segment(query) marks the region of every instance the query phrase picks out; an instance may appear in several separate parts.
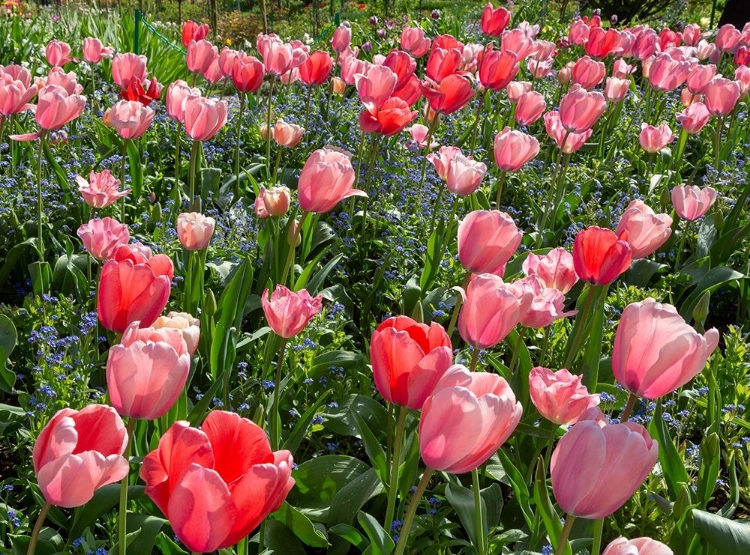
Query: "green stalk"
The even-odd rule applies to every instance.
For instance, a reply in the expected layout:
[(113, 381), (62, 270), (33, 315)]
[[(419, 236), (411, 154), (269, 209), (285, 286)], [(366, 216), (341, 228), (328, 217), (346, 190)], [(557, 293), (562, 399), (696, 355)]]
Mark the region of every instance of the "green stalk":
[(40, 262), (44, 262), (44, 254), (43, 227), (44, 213), (43, 208), (42, 185), (42, 161), (44, 154), (44, 148), (47, 135), (47, 131), (43, 130), (40, 138), (40, 142), (37, 165), (37, 185), (38, 231), (38, 249), (40, 257)]
[(478, 103), (474, 121), (472, 127), (472, 131), (471, 133), (472, 137), (471, 144), (469, 151), (469, 156), (473, 155), (475, 147), (478, 125), (483, 107), (484, 106), (486, 97), (490, 89), (485, 89), (484, 93), (481, 96)]
[(550, 461), (554, 445), (555, 440), (557, 435), (557, 431), (555, 427), (552, 432), (547, 442), (546, 447), (544, 458), (544, 468), (548, 473), (550, 470)]
[(271, 141), (271, 127), (272, 107), (273, 89), (274, 81), (272, 76), (270, 81), (269, 96), (268, 100), (267, 123), (267, 142), (266, 149), (267, 171), (270, 178), (270, 163)]
[(272, 181), (271, 180), (271, 185), (274, 186), (277, 184), (278, 171), (280, 164), (282, 152), (282, 145), (278, 145)]
[(200, 146), (200, 141), (193, 141), (190, 163), (189, 174), (188, 178), (189, 180), (189, 195), (190, 207), (192, 208), (194, 202), (195, 194), (195, 185), (196, 169), (198, 154), (198, 150)]
[(715, 168), (717, 172), (720, 172), (721, 160), (721, 138), (724, 119), (723, 117), (719, 117), (717, 121), (717, 126), (715, 136), (714, 146), (715, 162)]
[(549, 346), (550, 337), (551, 333), (551, 325), (545, 328), (544, 337), (541, 351), (539, 359), (538, 365), (543, 367), (545, 362), (546, 357)]
[[(125, 165), (127, 154), (127, 139), (123, 139), (122, 144), (121, 156), (120, 179), (123, 189), (125, 188)], [(123, 197), (120, 204), (121, 208), (121, 222), (125, 223), (125, 197)]]
[(588, 328), (590, 324), (590, 316), (593, 311), (594, 299), (598, 298), (601, 287), (606, 291), (606, 286), (595, 286), (590, 284), (587, 285), (588, 293), (581, 313), (581, 317), (577, 325), (578, 329), (575, 330), (576, 334), (570, 349), (568, 349), (565, 361), (562, 367), (572, 371), (571, 367), (579, 350), (581, 349), (588, 334)]
[(500, 203), (507, 172), (504, 170), (502, 170), (500, 176), (497, 195), (496, 199), (496, 203), (497, 209), (500, 209), (501, 204)]
[(555, 549), (555, 555), (563, 555), (565, 551), (565, 546), (567, 545), (569, 536), (576, 518), (575, 516), (568, 514), (562, 532), (558, 540), (558, 543)]
[(594, 531), (592, 547), (591, 555), (599, 555), (601, 550), (601, 546), (602, 540), (604, 519), (596, 519), (593, 524)]
[[(296, 246), (296, 239), (289, 241), (289, 249), (283, 272), (279, 283), (286, 284), (287, 276), (291, 266)], [(298, 225), (298, 233), (301, 233), (302, 228), (305, 221), (308, 216), (309, 212), (303, 212), (302, 216)]]
[(405, 551), (408, 542), (408, 538), (415, 514), (421, 498), (425, 491), (434, 472), (432, 468), (427, 468), (424, 473), (409, 504), (401, 530), (399, 540), (394, 555), (403, 555)]
[(678, 273), (682, 253), (684, 249), (688, 233), (690, 222), (688, 221), (685, 226), (685, 230), (683, 232), (682, 236), (678, 245), (676, 254), (675, 259), (674, 271)]
[(630, 393), (628, 400), (624, 409), (619, 418), (621, 423), (626, 422), (629, 418), (636, 403), (639, 397), (634, 393)]
[(27, 551), (27, 555), (34, 555), (40, 532), (45, 519), (48, 512), (51, 507), (51, 504), (45, 503), (40, 512), (35, 523), (30, 539)]
[(518, 338), (516, 342), (515, 347), (512, 354), (511, 359), (509, 366), (509, 376), (512, 377), (513, 376), (518, 359), (519, 359), (518, 354), (522, 342), (528, 329), (524, 327), (518, 335)]
[(390, 530), (394, 518), (396, 498), (398, 493), (398, 477), (402, 446), (406, 420), (408, 412), (404, 407), (399, 406), (397, 410), (398, 413), (396, 431), (393, 448), (393, 456), (391, 461), (390, 476), (387, 499), (387, 509), (384, 524), (385, 530)]
[[(451, 337), (456, 325), (459, 314), (463, 301), (462, 295), (457, 293), (457, 297), (456, 301), (447, 333), (449, 337)], [(463, 282), (461, 288), (465, 291), (471, 279), (471, 272), (467, 272)]]
[(477, 540), (477, 555), (485, 555), (485, 534), (486, 532), (483, 524), (481, 492), (479, 482), (479, 475), (477, 469), (472, 469), (472, 486), (475, 506), (474, 515), (475, 532)]
[(440, 119), (440, 115), (436, 113), (428, 129), (428, 132), (425, 139), (425, 146), (422, 150), (423, 159), (422, 160), (421, 174), (416, 205), (418, 208), (421, 206), (423, 194), (423, 188), (426, 177), (427, 161), (428, 163), (426, 156), (430, 148), (431, 141)]
[(279, 404), (280, 392), (281, 376), (284, 358), (285, 350), (288, 341), (286, 338), (282, 338), (279, 354), (276, 367), (273, 400), (273, 404), (276, 415), (271, 421), (270, 431), (272, 451), (278, 450), (280, 446), (280, 431), (278, 428), (278, 424), (280, 420)]
[(175, 187), (179, 186), (180, 173), (181, 167), (181, 134), (182, 129), (178, 124), (176, 131), (176, 142), (175, 165)]
[[(118, 547), (119, 555), (125, 555), (127, 548), (127, 540), (126, 542), (127, 530), (126, 522), (127, 520), (127, 504), (128, 484), (129, 473), (122, 479), (121, 484), (119, 504), (118, 526), (119, 530)], [(132, 445), (132, 437), (134, 428), (137, 420), (131, 417), (127, 425), (127, 437), (128, 443), (123, 455), (129, 465), (129, 458)]]
[(473, 346), (472, 356), (470, 364), (470, 371), (473, 372), (476, 370), (480, 348), (476, 346)]
[(240, 198), (240, 155), (241, 141), (242, 119), (245, 101), (245, 93), (241, 92), (239, 94), (239, 111), (236, 130), (236, 137), (235, 166), (235, 181), (233, 189), (235, 199), (235, 203)]

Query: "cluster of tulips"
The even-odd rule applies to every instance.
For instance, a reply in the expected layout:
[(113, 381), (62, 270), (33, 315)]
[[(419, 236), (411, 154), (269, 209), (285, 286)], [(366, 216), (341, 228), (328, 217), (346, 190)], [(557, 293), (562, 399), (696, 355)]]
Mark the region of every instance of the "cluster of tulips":
[[(369, 133), (372, 162), (384, 139), (407, 129), (421, 156), (423, 182), (429, 163), (455, 197), (451, 223), (462, 199), (479, 191), (489, 168), (474, 157), (477, 125), (486, 117), (498, 123), (491, 147), (499, 173), (495, 209), (475, 210), (459, 218), (456, 241), (459, 261), (466, 272), (448, 328), (397, 315), (382, 322), (372, 334), (369, 351), (374, 381), (380, 396), (398, 409), (388, 480), (385, 531), (394, 523), (407, 417), (418, 417), (418, 448), (426, 468), (406, 511), (395, 553), (403, 555), (419, 500), (436, 473), (471, 474), (476, 496), (479, 490), (478, 469), (501, 449), (530, 407), (554, 425), (537, 474), (545, 481), (549, 472), (555, 501), (569, 515), (553, 546), (562, 554), (575, 517), (599, 521), (620, 509), (641, 485), (658, 460), (658, 446), (643, 426), (627, 420), (638, 398), (656, 400), (686, 384), (702, 371), (720, 339), (715, 328), (699, 335), (672, 306), (649, 299), (626, 306), (617, 325), (612, 362), (614, 378), (631, 396), (614, 424), (599, 408), (596, 377), (581, 374), (581, 356), (610, 286), (636, 260), (651, 256), (667, 242), (676, 226), (673, 215), (658, 213), (641, 200), (631, 201), (614, 230), (591, 226), (577, 233), (571, 253), (560, 247), (524, 258), (522, 279), (504, 280), (505, 270), (524, 238), (511, 216), (500, 210), (506, 174), (516, 172), (540, 154), (540, 140), (518, 128), (540, 120), (558, 150), (555, 174), (536, 233), (537, 246), (550, 246), (546, 225), (554, 226), (566, 191), (566, 169), (572, 155), (600, 131), (602, 155), (606, 160), (620, 145), (605, 145), (604, 137), (621, 112), (639, 68), (646, 88), (640, 145), (647, 153), (657, 153), (677, 138), (663, 118), (667, 93), (682, 87), (679, 144), (667, 182), (676, 216), (690, 222), (705, 215), (718, 197), (715, 189), (682, 184), (680, 164), (688, 139), (715, 117), (715, 156), (720, 166), (722, 133), (731, 133), (738, 105), (750, 89), (750, 28), (723, 27), (711, 43), (694, 24), (681, 33), (642, 26), (619, 30), (603, 28), (599, 17), (577, 19), (558, 44), (537, 38), (539, 27), (524, 22), (509, 30), (510, 11), (486, 5), (480, 23), (488, 44), (463, 44), (449, 34), (430, 39), (420, 27), (404, 27), (399, 48), (365, 61), (351, 42), (351, 27), (342, 24), (332, 35), (332, 54), (271, 35), (258, 35), (256, 56), (226, 48), (220, 51), (208, 41), (209, 27), (187, 21), (181, 33), (192, 82), (176, 81), (167, 86), (164, 99), (168, 115), (177, 123), (176, 182), (180, 177), (180, 132), (193, 140), (187, 199), (191, 211), (176, 216), (177, 235), (188, 260), (183, 311), (164, 314), (176, 270), (171, 259), (131, 240), (128, 225), (111, 217), (95, 218), (77, 229), (86, 251), (102, 264), (96, 287), (100, 325), (118, 335), (107, 356), (106, 375), (109, 404), (62, 410), (44, 427), (33, 450), (34, 468), (46, 503), (29, 546), (31, 554), (49, 506), (76, 507), (87, 503), (99, 487), (122, 480), (119, 549), (124, 553), (130, 443), (136, 420), (158, 420), (168, 413), (186, 387), (193, 357), (199, 356), (207, 323), (203, 284), (205, 257), (217, 222), (201, 213), (202, 201), (195, 185), (201, 143), (212, 139), (227, 122), (228, 102), (208, 95), (216, 84), (232, 85), (239, 95), (240, 127), (246, 98), (267, 84), (267, 114), (260, 132), (266, 141), (267, 181), (255, 199), (255, 215), (280, 223), (294, 205), (292, 191), (277, 180), (281, 149), (298, 147), (306, 129), (273, 117), (273, 87), (300, 82), (309, 91), (326, 84), (337, 95), (353, 86), (361, 102), (359, 161)], [(244, 539), (280, 506), (293, 486), (291, 452), (280, 449), (279, 404), (284, 347), (322, 310), (322, 297), (288, 289), (296, 245), (308, 216), (328, 213), (349, 197), (368, 197), (369, 179), (361, 191), (352, 153), (326, 146), (311, 153), (301, 171), (295, 195), (302, 216), (292, 213), (286, 224), (289, 249), (271, 295), (268, 288), (260, 298), (265, 317), (280, 344), (268, 430), (233, 413), (213, 410), (198, 429), (181, 420), (170, 426), (139, 468), (148, 495), (168, 518), (176, 536), (196, 554), (229, 547)], [(11, 136), (16, 140), (40, 140), (39, 172), (45, 140), (82, 114), (86, 101), (76, 75), (61, 68), (75, 62), (68, 44), (54, 40), (47, 45), (48, 76), (34, 80), (21, 66), (0, 67), (0, 127), (32, 107), (39, 132)], [(83, 42), (83, 59), (93, 65), (111, 56), (112, 76), (122, 99), (106, 110), (103, 121), (121, 137), (124, 151), (149, 130), (163, 86), (148, 73), (146, 56), (114, 52), (90, 36)], [(83, 202), (98, 211), (122, 201), (121, 220), (125, 219), (124, 165), (119, 179), (108, 170), (77, 178)], [(439, 145), (440, 120), (463, 109), (479, 94), (468, 146)], [(576, 315), (563, 363), (549, 370), (547, 346), (553, 322)], [(518, 347), (527, 329), (544, 329), (545, 345), (527, 377), (516, 368)], [(586, 53), (557, 71), (559, 90), (552, 110), (535, 85), (553, 72), (558, 51), (579, 47)], [(480, 369), (480, 351), (516, 341), (506, 378)], [(656, 540), (618, 538), (605, 549), (606, 555), (672, 553)], [(468, 365), (454, 363), (455, 330), (472, 354)], [(566, 310), (567, 296), (579, 280), (586, 283), (576, 311)], [(44, 264), (43, 212), (40, 175), (38, 204), (40, 264)], [(478, 518), (477, 553), (486, 554), (487, 531)], [(737, 65), (733, 80), (717, 74), (722, 61)], [(237, 141), (235, 195), (239, 196), (241, 141)], [(508, 99), (511, 113), (482, 111)], [(278, 145), (275, 169), (271, 163), (271, 141)], [(524, 66), (530, 81), (517, 80)], [(528, 517), (532, 531), (542, 525)], [(676, 270), (684, 244), (677, 251)]]

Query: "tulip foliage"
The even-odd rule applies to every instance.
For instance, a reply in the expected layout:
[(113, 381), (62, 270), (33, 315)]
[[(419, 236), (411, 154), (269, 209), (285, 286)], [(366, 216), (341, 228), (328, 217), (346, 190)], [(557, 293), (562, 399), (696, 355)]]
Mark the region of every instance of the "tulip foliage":
[(24, 18), (12, 10), (0, 23), (0, 97), (0, 456), (0, 553), (273, 553), (658, 554), (750, 553), (750, 534), (741, 522), (749, 506), (750, 347), (742, 326), (750, 317), (747, 146), (750, 141), (750, 27), (710, 29), (686, 11), (678, 25), (623, 25), (596, 12), (556, 20), (545, 1), (528, 6), (471, 5), (465, 14), (418, 11), (384, 22), (365, 4), (310, 42), (295, 34), (260, 33), (254, 42), (236, 42), (193, 20), (143, 37), (142, 52), (127, 52), (130, 35), (105, 13)]

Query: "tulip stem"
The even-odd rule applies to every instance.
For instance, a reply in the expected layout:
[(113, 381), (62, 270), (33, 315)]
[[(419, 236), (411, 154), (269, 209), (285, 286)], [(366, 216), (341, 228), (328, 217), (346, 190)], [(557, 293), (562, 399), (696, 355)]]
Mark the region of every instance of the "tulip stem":
[[(460, 310), (463, 303), (463, 295), (457, 291), (457, 296), (456, 303), (454, 307), (447, 333), (450, 338), (456, 325)], [(471, 272), (467, 272), (460, 288), (465, 291), (471, 279)]]
[(472, 133), (471, 145), (469, 151), (469, 156), (473, 155), (475, 147), (478, 125), (487, 94), (488, 94), (489, 89), (486, 89), (479, 99), (479, 100), (472, 128)]
[(567, 545), (569, 536), (576, 518), (574, 515), (569, 514), (565, 520), (562, 532), (559, 538), (555, 551), (555, 555), (563, 555), (565, 551), (565, 546)]
[(619, 419), (621, 423), (626, 422), (629, 418), (636, 403), (639, 397), (634, 393), (630, 393), (628, 400), (625, 407), (622, 412)]
[(181, 166), (181, 127), (179, 124), (176, 129), (176, 138), (175, 167), (175, 187), (179, 187), (179, 183)]
[(403, 555), (405, 551), (411, 526), (416, 512), (416, 510), (434, 472), (432, 468), (426, 468), (409, 504), (401, 530), (399, 540), (394, 555)]
[(550, 461), (554, 446), (554, 443), (557, 437), (557, 428), (555, 427), (551, 432), (547, 442), (546, 447), (544, 458), (544, 466), (545, 472), (550, 472)]
[(48, 512), (52, 505), (46, 502), (40, 511), (40, 512), (35, 523), (30, 539), (27, 551), (27, 555), (35, 555), (36, 546), (41, 529), (45, 519)]
[(234, 197), (234, 202), (238, 202), (240, 195), (240, 156), (241, 142), (242, 120), (244, 111), (245, 97), (245, 93), (241, 92), (239, 94), (239, 112), (237, 121), (236, 134), (235, 166), (235, 180), (233, 189)]
[(475, 509), (474, 512), (475, 526), (475, 530), (477, 545), (475, 546), (477, 550), (477, 555), (485, 555), (485, 536), (486, 530), (483, 522), (481, 493), (479, 481), (479, 474), (477, 469), (473, 469), (471, 473), (472, 475), (472, 485)]
[(518, 353), (522, 342), (525, 336), (526, 332), (528, 328), (524, 327), (518, 334), (518, 338), (515, 344), (509, 365), (509, 378), (513, 376), (517, 362), (519, 358)]
[(500, 174), (498, 189), (496, 200), (496, 206), (499, 211), (501, 204), (501, 196), (502, 194), (507, 172), (504, 169)]
[[(123, 139), (122, 145), (121, 156), (120, 179), (122, 187), (125, 188), (125, 162), (127, 154), (127, 139)], [(121, 200), (121, 212), (120, 216), (121, 222), (125, 223), (125, 196)]]
[(404, 407), (399, 406), (397, 410), (398, 414), (398, 418), (393, 448), (393, 456), (391, 461), (390, 476), (387, 501), (387, 508), (385, 522), (385, 530), (390, 530), (393, 520), (395, 512), (395, 506), (398, 489), (399, 470), (402, 446), (406, 420), (408, 412)]
[[(119, 536), (118, 549), (119, 555), (125, 555), (127, 548), (127, 528), (126, 524), (127, 518), (127, 502), (128, 486), (129, 470), (127, 475), (122, 479), (121, 483), (118, 520), (119, 526)], [(123, 455), (129, 465), (129, 456), (131, 451), (133, 430), (137, 421), (135, 418), (130, 418), (127, 427), (127, 445)]]
[(273, 399), (273, 408), (270, 430), (272, 448), (274, 451), (280, 449), (280, 431), (279, 427), (280, 421), (279, 403), (280, 399), (280, 387), (282, 370), (286, 345), (288, 341), (286, 338), (282, 338), (279, 354), (276, 366)]
[(551, 331), (551, 326), (547, 326), (545, 329), (543, 342), (538, 364), (540, 366), (544, 366), (545, 361), (547, 353), (549, 346)]
[(190, 163), (189, 174), (189, 206), (192, 208), (194, 202), (195, 192), (195, 183), (197, 160), (199, 152), (200, 141), (193, 141)]
[(601, 288), (606, 291), (606, 286), (602, 287), (598, 287), (593, 285), (588, 285), (587, 290), (587, 295), (580, 317), (573, 332), (575, 334), (572, 338), (573, 342), (567, 350), (565, 361), (562, 367), (572, 371), (571, 367), (579, 350), (583, 345), (588, 335), (588, 328), (591, 323), (589, 318), (593, 308), (595, 298), (599, 297)]
[(266, 134), (267, 132), (266, 143), (266, 149), (267, 171), (270, 178), (270, 167), (271, 137), (271, 128), (272, 106), (272, 100), (274, 81), (273, 76), (270, 81), (269, 96), (268, 100), (267, 123)]
[(277, 183), (278, 175), (278, 171), (280, 164), (282, 152), (282, 146), (278, 144), (277, 152), (274, 169), (272, 182), (271, 183), (274, 187)]
[(593, 539), (591, 555), (599, 555), (601, 550), (604, 519), (596, 519), (593, 524), (593, 533), (594, 531)]
[(309, 212), (303, 212), (303, 213), (297, 228), (297, 234), (293, 237), (288, 238), (289, 250), (280, 282), (282, 285), (286, 283), (287, 277), (293, 261), (297, 238), (301, 233), (302, 228)]
[(426, 136), (424, 142), (424, 146), (422, 150), (423, 159), (422, 157), (421, 175), (417, 193), (417, 201), (415, 205), (418, 210), (421, 209), (423, 195), (424, 193), (423, 189), (426, 177), (427, 165), (427, 153), (429, 152), (432, 138), (435, 131), (439, 123), (440, 115), (436, 114), (431, 122)]
[(40, 258), (40, 262), (44, 262), (44, 255), (43, 224), (44, 212), (43, 207), (42, 184), (42, 161), (44, 154), (44, 147), (46, 139), (46, 131), (42, 131), (40, 142), (37, 164), (37, 185), (38, 231), (38, 244), (37, 246)]
[(715, 168), (717, 175), (720, 171), (721, 161), (721, 141), (722, 131), (724, 123), (724, 117), (718, 117), (716, 130), (714, 147), (715, 161)]
[(480, 348), (476, 346), (473, 347), (473, 348), (471, 360), (470, 365), (470, 371), (473, 372), (476, 370)]
[(308, 85), (307, 88), (306, 101), (305, 124), (309, 129), (310, 123), (310, 107), (311, 101), (312, 85)]
[(678, 245), (675, 257), (674, 271), (677, 272), (679, 271), (679, 267), (681, 260), (682, 253), (684, 249), (689, 229), (689, 221), (685, 224), (685, 229), (683, 232)]

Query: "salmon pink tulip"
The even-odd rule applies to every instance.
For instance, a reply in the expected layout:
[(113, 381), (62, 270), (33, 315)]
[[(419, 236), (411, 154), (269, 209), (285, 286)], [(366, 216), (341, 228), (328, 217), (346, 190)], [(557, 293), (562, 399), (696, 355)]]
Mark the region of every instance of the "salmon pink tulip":
[(604, 63), (599, 61), (594, 60), (587, 56), (584, 56), (576, 61), (572, 68), (571, 75), (572, 81), (587, 90), (592, 89), (603, 81), (606, 75), (606, 68)]
[(506, 213), (495, 210), (491, 211), (477, 210), (469, 213), (461, 222), (458, 227), (457, 238), (458, 257), (463, 267), (468, 271), (476, 274), (493, 273), (507, 263), (521, 244), (523, 234), (516, 226), (512, 218)]
[(599, 405), (600, 399), (598, 394), (590, 394), (586, 386), (582, 384), (582, 377), (571, 374), (567, 369), (561, 369), (556, 372), (543, 367), (534, 367), (529, 374), (529, 391), (532, 402), (542, 416), (546, 419), (558, 425), (568, 425), (575, 424), (584, 412), (591, 408)]
[(539, 279), (544, 287), (557, 289), (564, 294), (569, 292), (578, 281), (579, 279), (574, 267), (574, 260), (572, 255), (563, 248), (556, 248), (544, 255), (538, 255), (532, 252), (529, 253), (522, 266), (523, 271), (526, 276), (533, 276)]
[(607, 545), (602, 554), (603, 555), (674, 555), (674, 552), (666, 545), (656, 540), (646, 537), (637, 538), (629, 540), (623, 537), (618, 537)]
[(717, 193), (712, 187), (706, 187), (702, 189), (697, 186), (678, 185), (672, 190), (671, 197), (675, 210), (680, 218), (689, 221), (693, 221), (702, 217), (716, 201)]
[(270, 130), (273, 140), (280, 146), (288, 148), (292, 148), (298, 145), (302, 138), (305, 132), (305, 129), (297, 125), (288, 123), (281, 119), (280, 118)]
[(660, 248), (669, 238), (672, 232), (672, 218), (666, 214), (657, 214), (641, 200), (633, 200), (629, 204), (621, 217), (615, 235), (626, 237), (632, 253), (632, 259), (639, 259), (650, 255)]
[(146, 132), (154, 117), (154, 112), (150, 107), (144, 106), (141, 102), (133, 101), (121, 100), (108, 110), (105, 115), (105, 121), (111, 125), (123, 139), (136, 139), (142, 136)]
[(219, 55), (218, 48), (205, 39), (197, 41), (193, 40), (187, 45), (187, 69), (192, 72), (203, 75), (207, 72), (213, 63), (217, 60)]
[(203, 250), (207, 248), (213, 234), (215, 226), (215, 220), (211, 217), (207, 217), (199, 213), (194, 212), (190, 213), (183, 213), (178, 216), (177, 223), (177, 234), (180, 242), (184, 249), (189, 250)]
[(646, 151), (650, 153), (655, 153), (660, 151), (673, 141), (675, 137), (668, 125), (663, 123), (657, 127), (648, 124), (644, 122), (641, 126), (641, 130), (639, 136), (639, 142), (641, 147)]
[(268, 288), (264, 291), (261, 300), (263, 310), (269, 325), (276, 334), (286, 339), (296, 336), (305, 328), (311, 319), (322, 310), (322, 295), (313, 297), (304, 289), (294, 292), (282, 285), (277, 285), (269, 300)]
[(105, 57), (112, 57), (113, 53), (113, 49), (110, 47), (104, 47), (102, 43), (99, 39), (92, 37), (86, 37), (83, 41), (83, 57), (86, 62), (92, 64), (98, 64)]
[(704, 102), (708, 110), (712, 115), (723, 117), (728, 115), (735, 107), (740, 97), (740, 88), (738, 82), (721, 77), (713, 79), (706, 87), (704, 91), (705, 98)]
[(583, 133), (594, 126), (606, 109), (606, 102), (604, 96), (599, 91), (589, 92), (579, 85), (573, 85), (569, 92), (565, 94), (560, 103), (560, 108), (559, 113), (561, 125), (570, 133)]
[(86, 224), (81, 225), (77, 231), (77, 235), (81, 240), (87, 252), (92, 256), (100, 260), (105, 260), (111, 258), (114, 254), (115, 250), (121, 245), (125, 245), (129, 242), (130, 238), (128, 227), (126, 224), (122, 224), (113, 218), (107, 217), (101, 219), (92, 219)]
[(705, 104), (701, 102), (694, 102), (682, 111), (677, 114), (676, 118), (684, 130), (689, 134), (694, 134), (699, 133), (708, 122), (711, 116), (711, 114)]
[(367, 196), (363, 191), (352, 188), (355, 180), (355, 172), (348, 155), (333, 149), (324, 147), (313, 152), (307, 160), (301, 171), (298, 186), (298, 197), (300, 206), (304, 211), (318, 213), (325, 213), (330, 211), (341, 201), (352, 196)]
[(426, 54), (430, 49), (431, 43), (430, 39), (425, 36), (424, 30), (420, 27), (410, 27), (406, 26), (402, 31), (400, 41), (401, 49), (407, 52), (416, 58), (420, 58)]
[(112, 76), (115, 83), (120, 89), (127, 89), (133, 79), (142, 82), (146, 79), (147, 71), (146, 67), (147, 61), (146, 56), (129, 53), (123, 54), (115, 54), (112, 61)]
[(537, 91), (533, 91), (521, 96), (516, 104), (516, 111), (515, 116), (516, 122), (523, 126), (527, 126), (538, 120), (542, 115), (546, 108), (546, 102), (543, 95)]
[(24, 112), (34, 107), (28, 103), (37, 95), (38, 89), (36, 85), (30, 86), (25, 85), (23, 81), (13, 78), (11, 75), (0, 72), (0, 115), (5, 117)]
[(517, 171), (527, 163), (538, 155), (540, 147), (538, 140), (534, 137), (517, 130), (512, 130), (507, 127), (495, 137), (493, 149), (496, 164), (504, 171)]
[(190, 94), (185, 99), (183, 103), (184, 115), (184, 123), (186, 132), (194, 141), (203, 141), (211, 139), (225, 124), (227, 120), (227, 105), (225, 101), (219, 101)]
[(200, 320), (185, 312), (170, 312), (165, 316), (159, 316), (152, 326), (152, 329), (174, 329), (179, 331), (187, 346), (188, 353), (192, 356), (196, 351), (200, 337)]
[(570, 132), (566, 130), (561, 121), (559, 111), (552, 111), (544, 114), (545, 129), (548, 135), (554, 139), (558, 147), (561, 148), (562, 152), (568, 154), (575, 152), (581, 148), (593, 133), (593, 129), (589, 129), (581, 133)]
[(125, 197), (130, 193), (130, 188), (119, 192), (120, 180), (114, 177), (110, 170), (106, 169), (101, 172), (90, 172), (88, 181), (79, 175), (76, 176), (76, 181), (79, 187), (79, 191), (87, 204), (94, 208), (104, 208), (111, 205), (119, 199)]
[(45, 49), (45, 56), (49, 64), (53, 66), (63, 66), (75, 60), (71, 56), (71, 48), (69, 44), (65, 42), (54, 39), (49, 41)]

